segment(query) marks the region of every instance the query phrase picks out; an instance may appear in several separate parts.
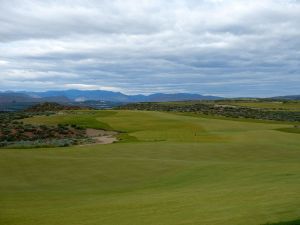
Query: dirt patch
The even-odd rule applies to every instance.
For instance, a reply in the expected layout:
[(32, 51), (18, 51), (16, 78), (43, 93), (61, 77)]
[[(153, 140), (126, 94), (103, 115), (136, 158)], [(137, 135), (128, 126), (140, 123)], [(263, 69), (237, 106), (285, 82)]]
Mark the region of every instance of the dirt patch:
[(87, 129), (86, 131), (86, 135), (92, 138), (96, 141), (97, 144), (109, 144), (113, 143), (117, 141), (117, 138), (115, 137), (118, 133), (114, 131), (109, 131), (93, 129)]

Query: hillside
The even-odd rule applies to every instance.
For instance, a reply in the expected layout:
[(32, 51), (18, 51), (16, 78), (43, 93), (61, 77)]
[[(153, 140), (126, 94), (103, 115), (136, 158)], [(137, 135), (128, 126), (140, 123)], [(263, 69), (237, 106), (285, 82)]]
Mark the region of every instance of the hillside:
[(263, 121), (255, 122), (246, 119), (236, 120), (204, 117), (187, 113), (183, 115), (172, 113), (144, 111), (105, 111), (70, 112), (47, 116), (41, 116), (25, 119), (24, 123), (52, 126), (59, 124), (76, 124), (80, 126), (101, 129), (111, 129), (120, 131), (120, 142), (108, 145), (91, 145), (62, 148), (40, 149), (9, 149), (0, 151), (0, 198), (1, 224), (26, 225), (40, 224), (45, 225), (96, 225), (100, 224), (111, 225), (155, 225), (159, 224), (166, 225), (259, 225), (299, 219), (300, 159), (300, 140), (298, 134), (279, 131), (279, 129), (293, 127), (285, 122), (273, 123)]

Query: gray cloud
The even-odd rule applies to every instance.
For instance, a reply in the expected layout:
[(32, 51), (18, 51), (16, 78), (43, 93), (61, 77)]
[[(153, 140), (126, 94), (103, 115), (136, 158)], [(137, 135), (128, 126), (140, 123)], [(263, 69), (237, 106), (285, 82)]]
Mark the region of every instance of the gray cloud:
[(0, 90), (35, 90), (76, 88), (83, 89), (103, 89), (121, 91), (127, 93), (178, 92), (190, 92), (206, 94), (217, 94), (227, 96), (267, 96), (298, 93), (300, 82), (300, 2), (291, 0), (282, 1), (278, 0), (252, 1), (219, 0), (185, 1), (140, 0), (66, 1), (46, 1), (22, 0), (0, 1)]

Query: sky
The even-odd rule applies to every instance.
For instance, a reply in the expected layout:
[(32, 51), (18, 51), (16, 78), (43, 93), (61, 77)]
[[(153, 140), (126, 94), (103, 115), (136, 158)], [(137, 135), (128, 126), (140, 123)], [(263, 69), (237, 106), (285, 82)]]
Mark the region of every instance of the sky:
[(300, 0), (253, 0), (249, 1), (237, 0), (42, 0), (0, 0), (0, 91), (12, 90), (17, 91), (23, 90), (32, 91), (59, 90), (71, 89), (120, 91), (126, 94), (174, 93), (183, 92), (230, 97), (244, 97), (248, 96), (259, 97), (300, 94)]

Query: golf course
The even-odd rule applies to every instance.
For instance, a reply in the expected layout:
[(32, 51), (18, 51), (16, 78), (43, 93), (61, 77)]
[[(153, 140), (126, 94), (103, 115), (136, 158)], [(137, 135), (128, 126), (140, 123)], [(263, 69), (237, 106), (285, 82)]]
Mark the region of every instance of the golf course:
[(91, 144), (52, 148), (12, 149), (0, 149), (0, 225), (7, 225), (261, 225), (300, 220), (300, 135), (297, 123), (248, 119), (235, 119), (184, 113), (129, 110), (79, 110), (67, 111), (47, 116), (36, 116), (24, 119), (24, 123), (48, 125), (67, 124), (75, 124), (83, 127), (118, 132), (117, 137), (118, 141), (110, 144)]

